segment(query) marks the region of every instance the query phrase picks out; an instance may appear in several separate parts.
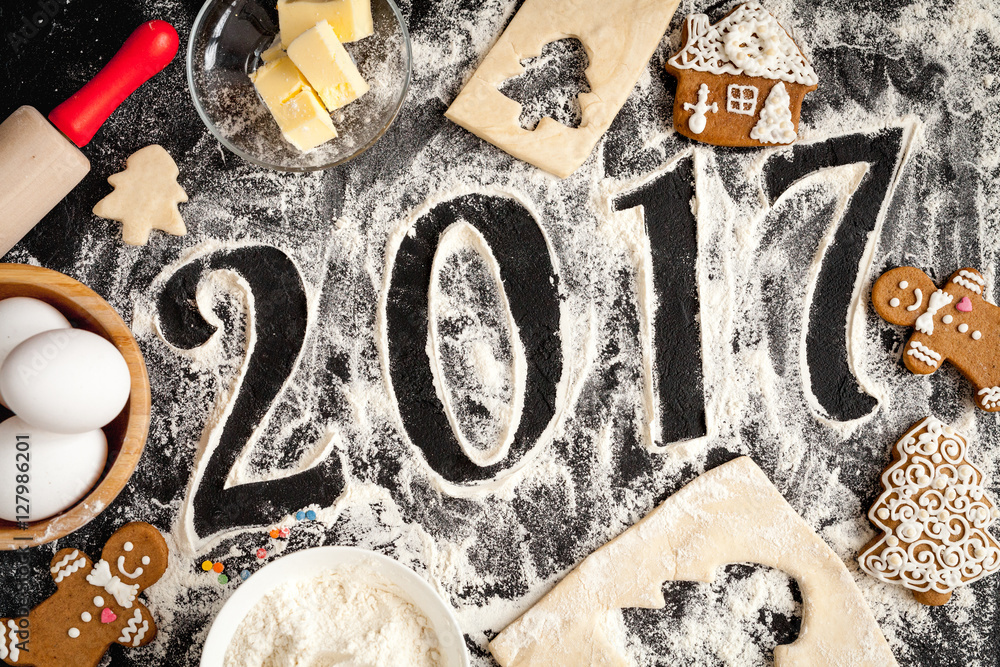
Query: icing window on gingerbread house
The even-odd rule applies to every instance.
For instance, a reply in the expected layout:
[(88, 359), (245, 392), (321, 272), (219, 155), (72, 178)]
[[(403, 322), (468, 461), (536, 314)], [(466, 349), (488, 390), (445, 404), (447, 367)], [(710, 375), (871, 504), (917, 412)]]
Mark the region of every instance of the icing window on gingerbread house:
[(745, 86), (730, 84), (727, 90), (727, 110), (730, 112), (745, 115), (753, 115), (755, 111), (758, 97), (758, 89), (754, 86)]

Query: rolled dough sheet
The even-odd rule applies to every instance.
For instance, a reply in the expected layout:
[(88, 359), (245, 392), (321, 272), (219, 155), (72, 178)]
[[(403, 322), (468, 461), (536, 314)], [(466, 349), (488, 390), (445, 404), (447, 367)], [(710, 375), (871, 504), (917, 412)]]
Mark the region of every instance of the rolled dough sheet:
[(622, 647), (615, 646), (604, 626), (611, 610), (623, 608), (661, 608), (665, 605), (662, 582), (676, 580), (712, 582), (719, 567), (734, 563), (757, 563), (782, 570), (798, 581), (803, 598), (803, 614), (800, 637), (792, 644), (775, 648), (776, 667), (883, 667), (897, 664), (875, 618), (841, 559), (797, 514), (751, 458), (741, 457), (704, 474), (677, 492), (636, 525), (592, 554), (530, 610), (497, 636), (489, 647), (502, 667), (554, 667), (564, 665), (630, 666)]

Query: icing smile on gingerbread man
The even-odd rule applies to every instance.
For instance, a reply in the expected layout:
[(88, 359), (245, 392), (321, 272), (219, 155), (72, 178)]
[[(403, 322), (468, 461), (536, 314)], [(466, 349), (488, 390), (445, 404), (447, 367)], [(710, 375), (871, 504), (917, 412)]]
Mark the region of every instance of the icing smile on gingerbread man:
[(923, 271), (912, 267), (900, 267), (883, 274), (873, 286), (872, 301), (877, 314), (892, 324), (913, 326), (915, 331), (907, 342), (903, 357), (904, 363), (913, 373), (923, 375), (934, 373), (947, 359), (975, 385), (977, 406), (988, 411), (1000, 411), (1000, 360), (997, 356), (997, 343), (1000, 338), (1000, 308), (985, 300), (986, 281), (976, 269), (966, 267), (955, 272), (940, 290)]

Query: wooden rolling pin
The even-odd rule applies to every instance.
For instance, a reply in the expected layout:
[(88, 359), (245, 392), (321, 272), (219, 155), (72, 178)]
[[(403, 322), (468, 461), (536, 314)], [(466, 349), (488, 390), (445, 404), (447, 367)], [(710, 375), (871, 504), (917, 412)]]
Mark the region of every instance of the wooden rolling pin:
[(0, 258), (5, 254), (79, 183), (90, 170), (89, 160), (78, 148), (86, 145), (104, 122), (128, 96), (173, 60), (179, 45), (178, 35), (169, 23), (157, 20), (144, 23), (130, 36), (121, 49), (95, 77), (76, 93), (50, 113), (48, 122), (34, 107), (22, 106), (0, 124), (0, 183), (4, 184), (0, 194)]

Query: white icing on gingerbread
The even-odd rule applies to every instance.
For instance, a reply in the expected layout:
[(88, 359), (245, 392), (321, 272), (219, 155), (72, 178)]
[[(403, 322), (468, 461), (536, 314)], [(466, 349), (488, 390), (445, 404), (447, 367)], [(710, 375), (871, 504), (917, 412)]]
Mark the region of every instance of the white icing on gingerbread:
[[(6, 639), (0, 631), (0, 659), (8, 659), (13, 663), (17, 663), (20, 656), (20, 650), (18, 646), (18, 639), (17, 635), (18, 629), (17, 625), (13, 619), (7, 621), (8, 632)], [(9, 648), (5, 645), (4, 638), (9, 642)]]
[(94, 605), (99, 608), (104, 606), (104, 599), (100, 596), (96, 596), (93, 601)]
[(131, 552), (134, 548), (134, 547), (133, 543), (129, 542), (125, 542), (123, 546), (123, 550), (126, 552)]
[[(142, 575), (143, 571), (144, 571), (142, 567), (137, 567), (131, 574), (125, 567), (125, 556), (122, 555), (117, 558), (117, 570), (123, 575), (131, 579), (135, 579)], [(132, 543), (126, 543), (127, 546)], [(125, 550), (129, 552), (129, 549)]]
[(79, 629), (75, 627), (71, 627), (68, 632), (68, 636), (71, 638), (78, 638), (80, 635), (80, 631)]
[(982, 397), (981, 399), (982, 407), (991, 409), (1000, 404), (1000, 386), (993, 386), (995, 387), (981, 389), (977, 394)]
[(885, 532), (885, 536), (858, 556), (862, 568), (876, 578), (889, 583), (896, 583), (916, 592), (949, 593), (958, 587), (1000, 570), (1000, 549), (986, 529), (999, 515), (985, 491), (983, 472), (965, 460), (966, 443), (958, 433), (935, 418), (928, 418), (920, 423), (897, 443), (897, 461), (882, 474), (882, 483), (885, 490), (869, 514), (871, 521)]
[(971, 335), (971, 337), (975, 340), (980, 340), (982, 336), (982, 334), (980, 331), (976, 330)]
[(132, 635), (136, 634), (133, 646), (137, 646), (148, 628), (148, 624), (143, 619), (141, 609), (136, 609), (132, 617), (128, 622), (127, 626), (122, 628), (122, 634), (117, 641), (126, 644), (134, 641)]
[[(954, 296), (940, 289), (930, 295), (928, 306), (926, 311), (918, 317), (914, 326), (916, 330), (927, 335), (932, 335), (934, 325), (933, 318), (939, 309), (952, 302)], [(959, 330), (963, 331), (960, 325)]]
[(141, 563), (148, 566), (150, 564), (151, 560), (149, 556), (143, 556), (141, 560)]
[(779, 144), (786, 144), (794, 142), (797, 135), (790, 108), (790, 97), (782, 81), (773, 86), (765, 101), (758, 120), (750, 132), (750, 137), (762, 143)]
[(963, 323), (958, 326), (958, 331), (961, 333), (965, 333), (967, 332), (969, 328), (968, 324), (964, 323)]
[(900, 301), (899, 299), (894, 297), (890, 301), (890, 306), (894, 308), (899, 306), (900, 305)]
[(111, 594), (119, 605), (130, 609), (139, 589), (139, 585), (130, 585), (122, 583), (118, 577), (111, 575), (110, 566), (103, 558), (93, 568), (87, 576), (87, 581), (96, 586), (104, 588), (107, 593)]
[(945, 324), (951, 324), (954, 318), (950, 315), (946, 315), (942, 318), (942, 322)]
[(86, 623), (89, 623), (92, 619), (92, 615), (88, 612), (83, 612), (81, 615), (81, 620)]
[(684, 103), (683, 107), (685, 110), (694, 112), (690, 117), (688, 121), (688, 128), (695, 134), (700, 134), (705, 130), (707, 123), (706, 113), (710, 111), (714, 113), (718, 112), (718, 104), (713, 102), (710, 106), (707, 102), (710, 90), (707, 85), (703, 83), (699, 88), (697, 100), (696, 104)]
[(86, 559), (82, 558), (76, 559), (79, 555), (79, 551), (75, 550), (62, 558), (55, 566), (50, 569), (51, 573), (55, 575), (55, 583), (60, 583), (67, 577), (73, 574), (86, 565)]
[(687, 16), (687, 41), (683, 48), (667, 62), (678, 70), (688, 69), (716, 74), (746, 75), (812, 86), (818, 84), (818, 77), (799, 49), (773, 16), (754, 0), (743, 4), (713, 26), (704, 13)]
[(909, 283), (908, 282), (904, 280), (899, 283), (899, 288), (904, 290), (908, 288)]
[(982, 289), (985, 285), (985, 281), (982, 277), (964, 269), (959, 272), (959, 275), (954, 277), (952, 282), (960, 285), (978, 294), (982, 294)]
[(910, 341), (910, 350), (907, 350), (907, 354), (914, 357), (929, 366), (936, 368), (942, 358), (940, 354), (927, 346), (917, 341)]
[(907, 307), (907, 311), (913, 312), (917, 310), (921, 307), (923, 299), (922, 291), (919, 287), (914, 289), (914, 295), (917, 301), (912, 305)]

